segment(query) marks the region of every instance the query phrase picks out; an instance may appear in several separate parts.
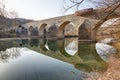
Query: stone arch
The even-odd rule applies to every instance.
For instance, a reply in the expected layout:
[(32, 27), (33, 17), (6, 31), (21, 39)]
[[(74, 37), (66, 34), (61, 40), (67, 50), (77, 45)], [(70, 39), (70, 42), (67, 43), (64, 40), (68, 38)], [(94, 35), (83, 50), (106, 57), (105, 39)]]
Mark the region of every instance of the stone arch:
[(60, 39), (64, 38), (65, 37), (64, 34), (64, 28), (67, 27), (65, 26), (71, 22), (72, 21), (66, 21), (64, 22), (59, 26), (58, 33), (57, 37)]
[(41, 24), (39, 29), (40, 33), (40, 36), (44, 38), (44, 36), (45, 38), (47, 34), (46, 29), (47, 24), (46, 23), (42, 23), (44, 24)]
[(72, 22), (71, 22), (67, 24), (64, 29), (64, 33), (65, 37), (73, 37), (77, 36), (79, 34), (76, 35), (76, 31), (77, 33), (75, 26), (76, 25)]
[(58, 27), (56, 24), (54, 24), (50, 26), (47, 31), (48, 31), (47, 34), (48, 32), (47, 37), (48, 38), (54, 38), (55, 39), (57, 37)]
[(79, 40), (91, 40), (91, 31), (92, 29), (91, 22), (87, 20), (86, 20), (80, 25), (78, 35), (79, 33)]

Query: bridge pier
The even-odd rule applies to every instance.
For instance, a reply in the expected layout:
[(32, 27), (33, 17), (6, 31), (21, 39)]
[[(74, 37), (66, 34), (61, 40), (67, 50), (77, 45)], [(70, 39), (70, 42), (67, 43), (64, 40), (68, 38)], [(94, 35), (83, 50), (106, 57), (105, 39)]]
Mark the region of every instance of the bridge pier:
[(96, 30), (92, 30), (91, 33), (91, 37), (92, 41), (95, 41), (93, 42), (97, 41), (96, 36), (97, 31)]

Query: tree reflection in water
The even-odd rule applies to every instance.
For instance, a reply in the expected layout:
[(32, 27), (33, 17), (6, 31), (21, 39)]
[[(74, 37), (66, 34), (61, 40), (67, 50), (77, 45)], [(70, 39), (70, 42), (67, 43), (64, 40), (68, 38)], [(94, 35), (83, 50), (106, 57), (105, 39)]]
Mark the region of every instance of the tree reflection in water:
[(5, 62), (9, 62), (10, 59), (18, 58), (21, 54), (20, 53), (20, 48), (13, 47), (13, 48), (6, 49), (5, 51), (0, 51), (0, 62), (7, 63)]

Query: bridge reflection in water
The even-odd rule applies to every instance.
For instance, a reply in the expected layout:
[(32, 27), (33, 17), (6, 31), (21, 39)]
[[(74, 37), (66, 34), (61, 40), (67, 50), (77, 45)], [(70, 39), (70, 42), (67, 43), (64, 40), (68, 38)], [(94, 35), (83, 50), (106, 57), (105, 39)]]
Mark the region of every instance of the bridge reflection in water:
[[(74, 65), (75, 68), (81, 70), (88, 72), (104, 72), (107, 68), (108, 64), (97, 54), (95, 47), (95, 43), (93, 42), (81, 42), (77, 40), (79, 39), (75, 38), (67, 38), (62, 40), (50, 39), (42, 39), (32, 38), (30, 39), (25, 39), (10, 41), (9, 42), (5, 41), (4, 41), (1, 43), (0, 44), (1, 48), (0, 46), (0, 51), (4, 51), (8, 48), (15, 47), (26, 47), (32, 50), (40, 53), (51, 57), (57, 59), (71, 64)], [(10, 57), (12, 55), (8, 55), (7, 53), (3, 55), (1, 54), (0, 53), (1, 58), (0, 60), (4, 62), (4, 59), (6, 59)], [(21, 55), (20, 54), (16, 52), (12, 57), (16, 57)]]

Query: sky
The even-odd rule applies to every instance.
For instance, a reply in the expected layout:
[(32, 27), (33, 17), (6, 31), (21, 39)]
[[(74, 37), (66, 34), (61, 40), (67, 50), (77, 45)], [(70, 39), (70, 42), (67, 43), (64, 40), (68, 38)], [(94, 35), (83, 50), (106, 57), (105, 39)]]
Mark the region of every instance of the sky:
[[(60, 14), (61, 12), (61, 11), (63, 4), (63, 0), (4, 0), (6, 7), (7, 10), (9, 11), (13, 11), (13, 10), (18, 12), (19, 17), (21, 18), (32, 19), (37, 20), (41, 20), (54, 17), (61, 16), (64, 14)], [(74, 13), (74, 12), (75, 11), (71, 10), (66, 13), (64, 15)], [(86, 5), (86, 3), (84, 3), (82, 8), (90, 7)]]

